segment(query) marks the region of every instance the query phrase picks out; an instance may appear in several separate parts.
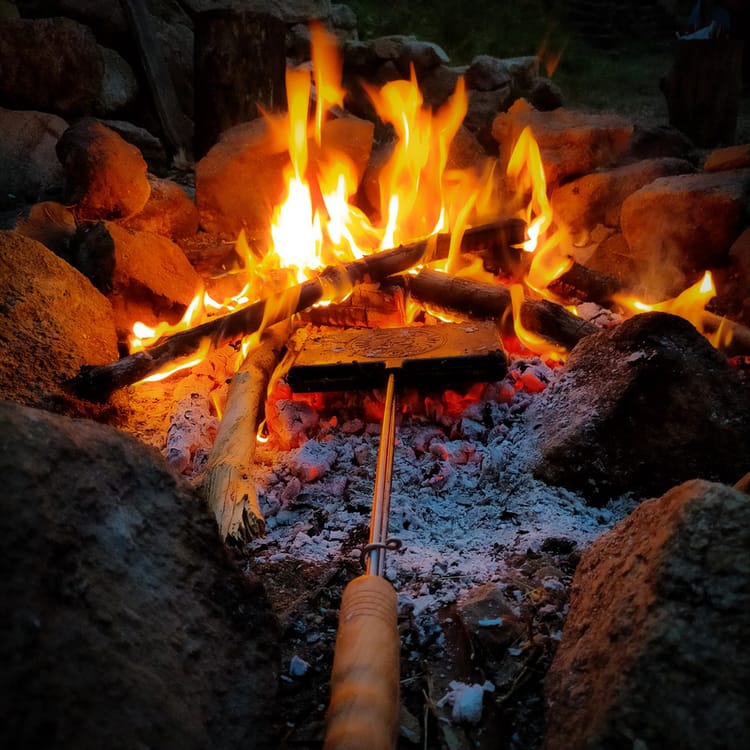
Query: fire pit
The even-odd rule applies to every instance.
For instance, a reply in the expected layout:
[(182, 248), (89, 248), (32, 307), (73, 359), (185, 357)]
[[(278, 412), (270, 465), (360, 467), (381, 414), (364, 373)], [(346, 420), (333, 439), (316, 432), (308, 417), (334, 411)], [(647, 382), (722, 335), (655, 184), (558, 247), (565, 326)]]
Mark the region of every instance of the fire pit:
[[(200, 661), (201, 698), (181, 693), (168, 724), (192, 711), (212, 746), (320, 747), (323, 742), (339, 603), (346, 584), (363, 572), (381, 422), (390, 412), (381, 375), (402, 360), (389, 529), (400, 545), (390, 551), (384, 573), (397, 592), (401, 671), (398, 748), (512, 748), (608, 747), (619, 734), (660, 747), (670, 728), (636, 697), (649, 689), (670, 723), (721, 684), (729, 706), (721, 721), (742, 738), (743, 699), (730, 688), (747, 665), (726, 614), (745, 611), (747, 558), (742, 556), (743, 490), (750, 445), (747, 216), (750, 154), (745, 146), (717, 151), (699, 163), (674, 133), (645, 132), (623, 118), (535, 108), (511, 93), (482, 126), (469, 131), (478, 90), (531, 92), (539, 62), (478, 60), (433, 107), (425, 105), (427, 83), (445, 66), (431, 46), (393, 38), (368, 48), (339, 46), (321, 23), (311, 24), (311, 64), (288, 69), (285, 78), (287, 107), (226, 129), (216, 143), (205, 143), (189, 191), (148, 172), (142, 153), (97, 119), (73, 122), (55, 143), (65, 177), (66, 203), (39, 202), (0, 239), (0, 307), (5, 313), (0, 388), (3, 399), (37, 408), (0, 414), (32, 458), (19, 460), (5, 443), (4, 463), (16, 499), (32, 471), (47, 432), (74, 445), (69, 479), (54, 482), (54, 511), (41, 504), (62, 558), (72, 554), (62, 508), (66, 483), (79, 488), (96, 526), (84, 534), (129, 560), (140, 531), (156, 521), (134, 520), (143, 489), (128, 489), (128, 504), (81, 473), (85, 455), (116, 450), (123, 431), (160, 450), (169, 471), (135, 450), (160, 494), (157, 504), (180, 529), (180, 592), (196, 589), (212, 618), (229, 621), (230, 634), (200, 635), (193, 620), (170, 642), (168, 670), (187, 672)], [(225, 666), (248, 633), (239, 568), (254, 583), (253, 610), (264, 631), (244, 669), (265, 676), (251, 731), (221, 677), (204, 664), (205, 638), (227, 645), (217, 663)], [(692, 617), (706, 619), (729, 643), (719, 670), (712, 651), (695, 670), (703, 693), (665, 646), (673, 636), (652, 613), (666, 612), (683, 636)], [(399, 74), (343, 86), (382, 47)], [(12, 589), (19, 633), (45, 620), (17, 589)], [(504, 355), (468, 357), (477, 331), (489, 331), (504, 344)], [(125, 606), (94, 624), (86, 641), (135, 618)], [(214, 550), (205, 539), (206, 519), (189, 498), (207, 505), (220, 533)], [(34, 415), (41, 409), (107, 422), (116, 431), (93, 425)], [(572, 629), (596, 658), (577, 652), (562, 630), (572, 605)], [(546, 699), (542, 680), (554, 658), (562, 665), (581, 664), (580, 682), (571, 681), (575, 668), (553, 667)], [(604, 644), (621, 643), (617, 672), (609, 671)], [(71, 590), (85, 600), (77, 562), (70, 562)], [(604, 625), (586, 605), (598, 598), (608, 607)], [(702, 561), (691, 555), (690, 528), (699, 529)], [(112, 507), (88, 506), (89, 483)], [(8, 529), (14, 556), (28, 531)], [(14, 663), (14, 684), (27, 684), (25, 666)], [(138, 742), (160, 744), (133, 721)], [(617, 603), (633, 614), (633, 636)], [(281, 664), (278, 682), (263, 657)], [(147, 38), (148, 19), (130, 19)], [(214, 705), (202, 691), (231, 697)], [(20, 731), (18, 721), (7, 729), (13, 745)], [(120, 486), (140, 487), (125, 471)], [(445, 327), (462, 332), (446, 343)]]

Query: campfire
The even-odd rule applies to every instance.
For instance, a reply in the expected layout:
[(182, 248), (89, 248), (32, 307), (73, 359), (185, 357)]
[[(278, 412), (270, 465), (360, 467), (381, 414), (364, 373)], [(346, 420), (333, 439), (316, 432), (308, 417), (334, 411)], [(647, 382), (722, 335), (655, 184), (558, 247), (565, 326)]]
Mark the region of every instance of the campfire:
[[(321, 746), (341, 593), (379, 553), (378, 568), (395, 590), (393, 625), (400, 643), (400, 697), (387, 715), (400, 747), (485, 747), (497, 737), (508, 748), (567, 747), (554, 705), (544, 735), (542, 679), (562, 640), (574, 570), (591, 568), (604, 533), (640, 523), (659, 495), (669, 508), (716, 496), (738, 504), (750, 449), (747, 227), (745, 197), (750, 178), (748, 148), (719, 149), (698, 167), (675, 133), (647, 132), (618, 117), (536, 109), (522, 97), (495, 112), (488, 127), (497, 149), (489, 152), (466, 126), (480, 78), (495, 69), (484, 60), (472, 65), (437, 105), (426, 104), (425, 48), (412, 45), (406, 70), (390, 81), (359, 80), (366, 107), (346, 87), (353, 63), (322, 23), (310, 23), (310, 60), (285, 71), (286, 104), (226, 130), (194, 166), (194, 202), (172, 181), (148, 175), (140, 152), (100, 121), (84, 118), (66, 129), (55, 146), (66, 177), (66, 202), (40, 201), (2, 237), (3, 310), (9, 310), (0, 383), (4, 399), (71, 415), (95, 417), (155, 448), (209, 508), (228, 551), (249, 576), (261, 579), (282, 633), (278, 712), (266, 722), (277, 746)], [(57, 324), (56, 274), (72, 281), (64, 294), (82, 302), (77, 322)], [(386, 528), (372, 537), (373, 489), (388, 498)], [(573, 711), (575, 689), (553, 668), (559, 706)], [(503, 67), (523, 74), (538, 79), (538, 60), (514, 60)], [(35, 295), (47, 308), (23, 307)]]

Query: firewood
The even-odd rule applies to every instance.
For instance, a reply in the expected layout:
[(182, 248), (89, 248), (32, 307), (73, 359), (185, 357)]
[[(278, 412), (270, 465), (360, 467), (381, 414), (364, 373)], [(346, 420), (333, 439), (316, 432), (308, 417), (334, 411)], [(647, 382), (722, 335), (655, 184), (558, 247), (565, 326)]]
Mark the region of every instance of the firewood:
[[(404, 277), (410, 293), (414, 298), (435, 308), (463, 313), (473, 317), (498, 319), (507, 331), (512, 331), (511, 300), (510, 290), (502, 284), (487, 283), (452, 276), (430, 270), (422, 270), (415, 276)], [(550, 301), (526, 298), (521, 305), (521, 321), (526, 329), (541, 336), (553, 343), (570, 349), (581, 339), (597, 330), (594, 325), (577, 317), (560, 305)]]
[(280, 359), (290, 328), (289, 323), (285, 321), (264, 332), (259, 345), (250, 351), (231, 382), (226, 407), (216, 439), (208, 460), (206, 473), (201, 484), (210, 510), (214, 513), (222, 540), (233, 539), (248, 541), (264, 534), (265, 522), (258, 501), (254, 483), (250, 475), (255, 452), (257, 431), (271, 376)]
[[(606, 307), (612, 307), (614, 297), (618, 294), (625, 294), (629, 291), (619, 279), (591, 269), (578, 263), (574, 263), (570, 270), (554, 281), (550, 286), (550, 290), (566, 298), (574, 297), (582, 301), (590, 301)], [(707, 311), (702, 314), (702, 325), (705, 332), (713, 333), (721, 327), (724, 333), (719, 348), (728, 356), (750, 353), (750, 328), (742, 324)]]
[[(146, 351), (132, 354), (107, 365), (83, 367), (77, 376), (67, 383), (68, 388), (80, 398), (95, 401), (105, 401), (114, 390), (133, 384), (179, 358), (193, 355), (206, 343), (216, 346), (282, 321), (328, 297), (342, 297), (352, 288), (363, 282), (380, 280), (405, 271), (416, 265), (447, 256), (450, 238), (440, 234), (436, 239), (420, 241), (381, 252), (344, 265), (327, 267), (317, 277), (290, 288), (275, 298), (261, 300), (228, 314), (211, 319), (198, 326), (167, 337)], [(507, 249), (512, 239), (522, 233), (523, 223), (516, 220), (505, 220), (469, 229), (463, 234), (466, 246), (486, 248), (487, 254), (494, 248)]]

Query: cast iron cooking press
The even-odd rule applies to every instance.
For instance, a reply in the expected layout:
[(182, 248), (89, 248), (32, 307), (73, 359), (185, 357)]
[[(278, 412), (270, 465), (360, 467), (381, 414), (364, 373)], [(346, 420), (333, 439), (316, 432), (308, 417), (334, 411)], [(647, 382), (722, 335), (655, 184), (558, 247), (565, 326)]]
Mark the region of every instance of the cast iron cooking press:
[(369, 542), (364, 551), (367, 572), (348, 583), (342, 598), (332, 674), (324, 750), (382, 750), (395, 747), (399, 724), (399, 644), (396, 591), (384, 577), (386, 550), (390, 544), (387, 533), (395, 437), (396, 407), (396, 384), (445, 387), (469, 381), (495, 381), (506, 375), (506, 358), (494, 322), (475, 322), (388, 329), (333, 329), (313, 334), (302, 330), (293, 345), (298, 351), (286, 377), (291, 388), (299, 392), (386, 387), (385, 404), (378, 453)]

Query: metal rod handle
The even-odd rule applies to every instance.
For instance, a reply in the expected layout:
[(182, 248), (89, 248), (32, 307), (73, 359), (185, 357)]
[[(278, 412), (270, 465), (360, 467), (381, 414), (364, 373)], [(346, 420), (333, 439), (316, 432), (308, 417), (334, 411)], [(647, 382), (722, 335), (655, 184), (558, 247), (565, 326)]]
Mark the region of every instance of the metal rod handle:
[(376, 472), (371, 518), (369, 544), (374, 545), (368, 552), (366, 562), (366, 573), (372, 575), (383, 576), (385, 569), (385, 547), (388, 535), (388, 521), (389, 517), (393, 462), (395, 443), (396, 401), (395, 394), (395, 375), (391, 372), (388, 377)]

